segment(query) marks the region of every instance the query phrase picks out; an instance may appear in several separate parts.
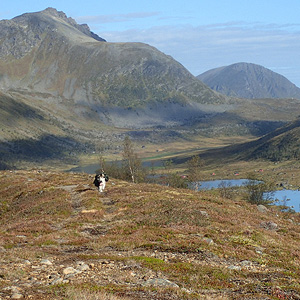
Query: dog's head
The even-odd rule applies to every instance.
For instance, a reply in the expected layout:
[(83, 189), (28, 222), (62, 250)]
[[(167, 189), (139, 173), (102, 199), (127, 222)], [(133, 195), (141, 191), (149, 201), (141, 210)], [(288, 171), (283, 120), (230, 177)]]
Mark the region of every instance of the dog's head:
[(105, 183), (105, 178), (104, 174), (100, 174), (98, 178), (99, 181), (103, 183), (104, 181)]

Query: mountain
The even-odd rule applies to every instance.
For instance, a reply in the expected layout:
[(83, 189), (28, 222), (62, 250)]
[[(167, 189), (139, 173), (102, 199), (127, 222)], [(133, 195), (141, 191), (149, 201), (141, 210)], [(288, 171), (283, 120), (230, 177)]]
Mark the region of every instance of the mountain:
[(87, 25), (80, 25), (52, 7), (39, 12), (27, 13), (9, 20), (0, 20), (0, 163), (0, 167), (15, 166), (25, 161), (42, 163), (57, 160), (61, 163), (78, 162), (78, 153), (89, 154), (96, 152), (106, 144), (111, 152), (117, 152), (125, 135), (129, 135), (140, 142), (161, 144), (180, 139), (188, 142), (196, 136), (217, 138), (226, 135), (260, 136), (295, 118), (298, 114), (300, 103), (292, 99), (260, 100), (248, 101), (223, 95), (211, 89), (199, 80), (174, 59), (149, 45), (141, 43), (110, 43), (92, 32)]
[(227, 98), (213, 91), (198, 80), (181, 65), (171, 57), (146, 44), (138, 43), (109, 43), (90, 31), (87, 25), (79, 25), (71, 18), (67, 18), (65, 14), (52, 8), (48, 8), (43, 11), (34, 13), (27, 13), (9, 20), (1, 20), (0, 25), (0, 87), (3, 92), (20, 92), (24, 95), (38, 97), (47, 107), (50, 101), (65, 106), (67, 111), (72, 110), (78, 115), (92, 114), (106, 124), (121, 127), (140, 127), (170, 124), (181, 124), (203, 115), (207, 103), (212, 104), (227, 103)]
[(219, 92), (225, 95), (250, 99), (265, 98), (295, 98), (300, 99), (300, 89), (283, 76), (259, 65), (248, 63), (238, 63), (210, 70), (196, 77), (214, 90)]

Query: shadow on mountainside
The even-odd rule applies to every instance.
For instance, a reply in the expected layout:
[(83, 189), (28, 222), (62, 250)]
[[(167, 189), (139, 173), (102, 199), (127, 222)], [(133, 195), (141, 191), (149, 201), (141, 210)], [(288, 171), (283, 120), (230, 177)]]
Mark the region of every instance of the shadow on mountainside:
[(75, 156), (73, 156), (75, 152), (82, 152), (91, 147), (89, 143), (81, 144), (72, 138), (59, 136), (48, 134), (50, 135), (44, 135), (37, 139), (20, 139), (8, 142), (0, 142), (0, 169), (7, 169), (15, 164), (19, 161), (37, 162), (52, 159), (58, 159), (66, 161), (71, 161), (75, 160)]

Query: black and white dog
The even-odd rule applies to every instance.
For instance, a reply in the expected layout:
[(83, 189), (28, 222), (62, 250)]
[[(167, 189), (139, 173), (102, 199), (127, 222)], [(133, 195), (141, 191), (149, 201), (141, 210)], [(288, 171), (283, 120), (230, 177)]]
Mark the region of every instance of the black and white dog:
[(105, 173), (101, 173), (101, 174), (96, 175), (94, 181), (94, 185), (99, 188), (98, 189), (100, 193), (103, 193), (105, 188), (106, 182), (107, 180), (108, 182), (108, 177)]

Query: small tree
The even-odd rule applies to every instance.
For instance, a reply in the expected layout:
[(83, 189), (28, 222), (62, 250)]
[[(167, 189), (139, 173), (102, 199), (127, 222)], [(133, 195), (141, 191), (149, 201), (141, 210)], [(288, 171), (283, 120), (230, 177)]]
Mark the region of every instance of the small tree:
[(164, 162), (165, 174), (164, 182), (162, 182), (168, 186), (169, 186), (177, 188), (187, 188), (187, 184), (186, 179), (176, 173), (171, 171), (171, 169), (173, 165), (173, 161), (172, 160), (168, 160)]
[(144, 179), (145, 175), (145, 171), (142, 166), (142, 162), (141, 160), (134, 151), (134, 147), (132, 142), (128, 136), (126, 136), (123, 143), (123, 167), (126, 174), (128, 174), (128, 177), (130, 177), (132, 182), (135, 183)]
[(98, 158), (99, 160), (100, 169), (99, 167), (100, 172), (98, 173), (103, 172), (107, 169), (107, 164), (105, 159), (103, 155), (101, 153)]
[(195, 190), (198, 190), (200, 186), (199, 179), (200, 181), (201, 173), (202, 161), (201, 161), (199, 156), (198, 155), (194, 155), (187, 163), (188, 169), (188, 175), (190, 183), (192, 184)]
[(98, 145), (97, 149), (98, 155), (98, 159), (100, 167), (99, 168), (97, 171), (98, 172), (106, 172), (108, 167), (108, 163), (106, 161), (105, 157), (105, 153), (110, 149), (110, 145), (106, 142), (102, 142), (102, 143)]
[(244, 185), (246, 193), (245, 194), (245, 199), (250, 203), (259, 205), (260, 204), (268, 204), (273, 202), (272, 197), (274, 193), (273, 191), (274, 189), (274, 184), (261, 181), (254, 175), (256, 174), (251, 173), (250, 175), (249, 173), (247, 180)]
[(228, 199), (233, 199), (233, 187), (232, 187), (230, 182), (228, 183), (224, 182), (226, 181), (221, 181), (219, 185), (218, 186), (219, 192), (221, 197)]
[(105, 162), (105, 173), (109, 174), (109, 176), (120, 179), (126, 179), (122, 167), (121, 169), (121, 165), (120, 161), (114, 160), (116, 161)]

